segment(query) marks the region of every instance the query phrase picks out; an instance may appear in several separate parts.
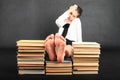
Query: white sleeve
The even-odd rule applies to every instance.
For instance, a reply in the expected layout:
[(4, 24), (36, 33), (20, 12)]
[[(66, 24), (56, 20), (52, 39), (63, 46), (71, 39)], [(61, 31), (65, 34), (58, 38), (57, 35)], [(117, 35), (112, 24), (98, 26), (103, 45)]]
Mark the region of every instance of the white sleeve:
[(72, 40), (76, 42), (82, 42), (82, 35), (81, 22), (79, 18), (75, 18), (77, 19), (74, 19), (70, 25), (70, 28), (69, 26), (68, 32), (66, 38), (70, 40)]
[(77, 42), (82, 42), (82, 30), (80, 18), (76, 24), (78, 25), (76, 25), (77, 27), (77, 32), (76, 30), (77, 34)]
[(68, 12), (67, 11), (62, 14), (62, 15), (57, 18), (55, 22), (59, 28), (64, 26), (66, 24), (65, 20), (68, 16)]

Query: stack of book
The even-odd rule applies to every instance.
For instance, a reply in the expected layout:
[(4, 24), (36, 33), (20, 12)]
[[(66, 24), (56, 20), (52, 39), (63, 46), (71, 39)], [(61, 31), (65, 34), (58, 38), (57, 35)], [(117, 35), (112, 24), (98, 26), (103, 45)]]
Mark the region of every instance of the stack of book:
[(46, 75), (72, 75), (72, 63), (71, 58), (67, 58), (63, 61), (65, 62), (60, 63), (56, 61), (48, 61), (47, 59), (46, 64)]
[(85, 42), (79, 43), (73, 42), (72, 45), (74, 49), (74, 53), (72, 57), (73, 61), (73, 74), (98, 74), (99, 68), (99, 63), (100, 49), (100, 44), (96, 42)]
[(44, 63), (44, 40), (18, 40), (17, 43), (17, 60), (18, 74), (45, 74)]

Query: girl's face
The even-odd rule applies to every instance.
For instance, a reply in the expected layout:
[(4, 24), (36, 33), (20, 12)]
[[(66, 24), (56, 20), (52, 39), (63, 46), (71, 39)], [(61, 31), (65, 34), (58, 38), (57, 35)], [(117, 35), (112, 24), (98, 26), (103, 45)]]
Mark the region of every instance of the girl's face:
[(79, 14), (78, 13), (76, 10), (78, 6), (76, 4), (71, 6), (70, 5), (70, 9), (69, 7), (70, 11), (68, 19), (72, 21), (73, 19), (77, 18)]
[(74, 11), (73, 11), (69, 13), (69, 17), (68, 17), (70, 21), (71, 19), (71, 21), (78, 17), (79, 14), (78, 13), (75, 9)]

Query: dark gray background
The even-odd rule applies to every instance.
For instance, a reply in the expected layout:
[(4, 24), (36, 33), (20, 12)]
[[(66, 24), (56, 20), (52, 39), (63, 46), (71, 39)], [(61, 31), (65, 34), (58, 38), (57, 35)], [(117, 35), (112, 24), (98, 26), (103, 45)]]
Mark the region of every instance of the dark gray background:
[[(61, 80), (61, 79), (68, 80), (120, 80), (119, 70), (120, 66), (120, 55), (120, 36), (119, 38), (120, 32), (120, 4), (120, 0), (0, 0), (0, 64), (1, 62), (0, 69), (0, 80), (11, 80), (52, 80), (56, 79)], [(70, 5), (74, 4), (75, 3), (76, 3), (82, 7), (84, 11), (83, 10), (83, 14), (81, 17), (82, 27), (83, 37), (83, 41), (90, 41), (99, 42), (104, 50), (101, 50), (100, 58), (99, 60), (100, 64), (99, 69), (99, 74), (97, 75), (83, 75), (63, 76), (51, 76), (31, 75), (21, 75), (23, 76), (18, 75), (17, 62), (17, 56), (16, 49), (16, 41), (22, 39), (45, 39), (46, 36), (52, 33), (57, 33), (58, 29), (55, 23), (56, 18), (62, 14)], [(118, 50), (115, 49), (118, 48)]]
[(75, 3), (79, 5), (84, 9), (83, 13), (81, 17), (83, 37), (83, 41), (91, 41), (98, 42), (101, 44), (102, 48), (116, 48), (120, 47), (120, 36), (119, 38), (120, 32), (120, 16), (119, 11), (120, 13), (120, 8), (119, 6), (120, 0), (0, 0), (0, 48), (15, 48), (16, 46), (16, 41), (22, 39), (45, 39), (46, 36), (52, 33), (56, 33), (58, 29), (55, 23), (56, 18), (62, 14), (69, 6)]

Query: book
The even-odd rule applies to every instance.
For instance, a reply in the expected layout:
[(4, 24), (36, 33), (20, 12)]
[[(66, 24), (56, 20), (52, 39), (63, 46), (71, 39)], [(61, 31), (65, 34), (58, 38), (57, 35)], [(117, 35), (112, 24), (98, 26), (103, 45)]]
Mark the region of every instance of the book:
[(73, 57), (73, 61), (77, 61), (75, 62), (79, 61), (77, 62), (82, 61), (97, 61), (100, 60), (96, 57), (86, 57), (88, 58), (84, 57), (81, 58), (77, 57)]
[(92, 71), (89, 70), (87, 71), (73, 71), (73, 74), (98, 74), (98, 73), (97, 69), (96, 71), (94, 71), (90, 70)]
[(52, 72), (50, 73), (55, 72), (59, 73), (64, 72), (71, 72), (72, 74), (72, 69), (68, 70), (70, 69), (55, 69), (57, 70), (53, 69), (46, 69), (47, 74), (48, 73)]
[(44, 46), (18, 46), (18, 50), (21, 49), (26, 49), (26, 50), (30, 49), (33, 50), (31, 49), (37, 50), (35, 49), (39, 50), (43, 49), (44, 51)]
[(18, 70), (18, 73), (21, 74), (45, 74), (45, 70)]
[(99, 64), (97, 63), (90, 63), (86, 62), (82, 63), (83, 62), (79, 63), (73, 63), (73, 66), (99, 66)]
[(26, 57), (20, 56), (22, 57), (18, 56), (17, 57), (17, 61), (29, 61), (34, 60), (32, 61), (37, 60), (43, 61), (44, 59), (44, 57), (38, 57), (40, 56), (34, 57)]
[(100, 51), (74, 51), (74, 54), (100, 54)]
[(44, 43), (45, 40), (18, 40), (17, 43), (25, 43), (23, 42), (28, 43)]
[(34, 66), (28, 67), (30, 66), (25, 67), (27, 66), (23, 67), (21, 67), (20, 65), (19, 70), (40, 70), (45, 68), (43, 66), (39, 67), (41, 66), (37, 67), (39, 66)]
[(20, 56), (35, 56), (44, 57), (44, 53), (19, 53), (17, 54), (18, 58)]
[(100, 49), (98, 48), (87, 48), (89, 49), (83, 48), (74, 48), (74, 52), (100, 52)]
[(32, 66), (36, 67), (39, 66), (40, 67), (45, 65), (43, 64), (17, 64), (18, 67), (34, 67)]
[(83, 55), (85, 54), (80, 55), (82, 54), (78, 55), (74, 54), (73, 57), (77, 57), (81, 58), (82, 57), (87, 57), (85, 58), (89, 57), (94, 58), (99, 58), (99, 55), (93, 54), (94, 55), (89, 54), (91, 55)]
[(56, 61), (46, 61), (46, 67), (71, 67), (72, 66), (72, 62), (70, 58), (66, 58), (62, 63), (60, 63)]
[(96, 47), (100, 48), (100, 44), (96, 42), (79, 42), (81, 43), (77, 42), (72, 42), (72, 46), (75, 47)]
[(97, 71), (98, 70), (98, 66), (74, 66), (73, 69), (74, 70), (76, 71), (81, 70), (81, 71), (86, 70), (84, 71), (88, 70), (86, 71), (93, 70)]
[(60, 73), (54, 72), (50, 73), (46, 73), (46, 75), (72, 75), (72, 73), (70, 72), (62, 72)]
[(17, 46), (44, 46), (44, 40), (20, 40), (16, 42), (17, 44)]
[(56, 61), (46, 61), (46, 75), (72, 75), (72, 62), (71, 58), (65, 58), (63, 62), (61, 63), (60, 63)]
[(52, 68), (54, 67), (50, 68), (52, 67), (46, 67), (46, 70), (54, 70), (52, 71), (57, 70), (71, 70), (73, 68), (71, 67), (66, 67), (68, 68), (64, 67), (59, 67), (61, 68), (56, 67)]
[(78, 60), (80, 61), (76, 60), (73, 60), (73, 63), (87, 63), (85, 62), (90, 63), (98, 63), (100, 61), (96, 60)]
[(44, 52), (46, 50), (25, 50), (21, 49), (23, 50), (18, 50), (18, 52)]
[(18, 61), (18, 64), (44, 64), (44, 62), (36, 61), (22, 61), (24, 62)]

